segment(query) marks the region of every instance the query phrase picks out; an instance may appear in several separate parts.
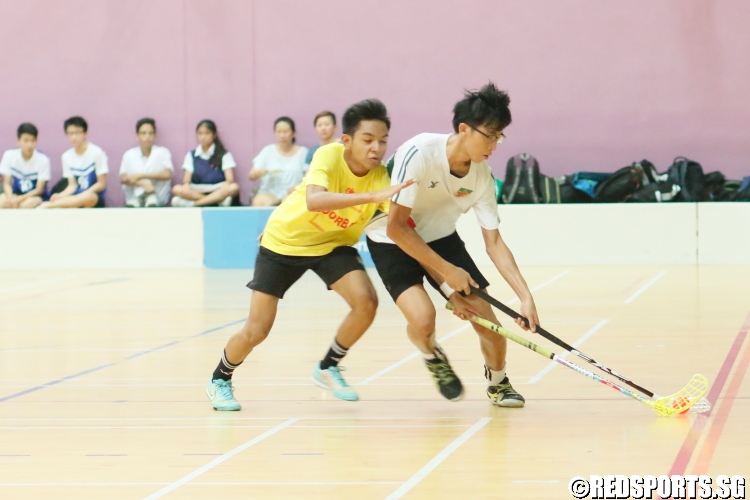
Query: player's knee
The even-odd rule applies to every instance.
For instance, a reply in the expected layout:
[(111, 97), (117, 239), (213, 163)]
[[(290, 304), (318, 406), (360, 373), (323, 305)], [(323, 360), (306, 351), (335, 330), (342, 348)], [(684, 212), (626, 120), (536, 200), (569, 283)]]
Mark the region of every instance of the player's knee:
[(90, 196), (86, 196), (86, 197), (82, 202), (82, 206), (85, 208), (92, 208), (96, 206), (98, 202), (98, 196), (91, 194)]
[(34, 208), (38, 206), (41, 202), (41, 198), (37, 197), (32, 197), (25, 200), (21, 203), (20, 208)]
[(374, 293), (365, 293), (358, 296), (353, 305), (353, 309), (363, 315), (372, 318), (374, 318), (379, 304), (377, 295)]
[(245, 341), (253, 347), (257, 346), (265, 340), (270, 332), (270, 328), (265, 328), (261, 326), (247, 322), (241, 333)]
[(183, 186), (181, 185), (176, 185), (172, 187), (172, 194), (176, 196), (181, 196), (183, 192)]
[(412, 331), (412, 333), (421, 337), (427, 337), (433, 334), (435, 330), (435, 317), (426, 317), (422, 316), (416, 319), (412, 319), (409, 323), (409, 326)]

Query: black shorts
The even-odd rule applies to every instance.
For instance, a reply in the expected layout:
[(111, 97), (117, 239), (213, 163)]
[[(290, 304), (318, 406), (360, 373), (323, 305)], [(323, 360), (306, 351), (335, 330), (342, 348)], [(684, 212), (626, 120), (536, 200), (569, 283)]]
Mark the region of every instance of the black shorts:
[(289, 288), (308, 270), (315, 272), (329, 287), (351, 271), (360, 270), (364, 271), (364, 266), (356, 248), (347, 246), (335, 248), (331, 253), (323, 256), (290, 256), (279, 254), (261, 246), (257, 255), (254, 276), (251, 282), (247, 284), (248, 288), (274, 296), (281, 299)]
[[(367, 243), (378, 272), (384, 284), (394, 301), (405, 291), (415, 285), (422, 285), (425, 278), (436, 290), (440, 291), (439, 286), (418, 262), (395, 244), (385, 243), (376, 243), (368, 238)], [(448, 236), (434, 241), (427, 244), (442, 258), (469, 273), (473, 280), (478, 284), (480, 289), (488, 288), (489, 283), (479, 270), (467, 250), (464, 243), (456, 232)]]

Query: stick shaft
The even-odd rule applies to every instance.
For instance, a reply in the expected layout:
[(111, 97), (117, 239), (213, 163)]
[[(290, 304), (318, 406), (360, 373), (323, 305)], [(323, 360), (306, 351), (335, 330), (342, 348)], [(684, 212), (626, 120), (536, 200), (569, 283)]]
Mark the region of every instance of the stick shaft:
[[(635, 383), (631, 380), (621, 375), (576, 349), (538, 325), (536, 326), (536, 332), (560, 347), (574, 354), (603, 371), (613, 376), (651, 398), (655, 393)], [(471, 292), (514, 319), (520, 318), (528, 325), (528, 320), (514, 310), (499, 301), (483, 291), (479, 289), (472, 287)]]

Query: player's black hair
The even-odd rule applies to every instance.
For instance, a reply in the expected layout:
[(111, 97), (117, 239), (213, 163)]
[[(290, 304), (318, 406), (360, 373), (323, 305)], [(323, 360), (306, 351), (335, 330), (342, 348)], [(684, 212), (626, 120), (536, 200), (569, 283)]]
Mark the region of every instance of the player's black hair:
[(36, 138), (38, 137), (38, 129), (31, 123), (26, 122), (18, 126), (17, 132), (17, 138), (21, 139), (20, 138), (22, 134), (27, 134), (31, 135)]
[(453, 128), (457, 133), (460, 124), (464, 123), (472, 127), (483, 126), (494, 133), (502, 130), (508, 126), (512, 120), (509, 107), (510, 99), (506, 92), (499, 90), (494, 83), (490, 82), (477, 91), (466, 91), (463, 99), (454, 106)]
[(205, 119), (200, 121), (196, 127), (196, 131), (202, 126), (208, 129), (214, 136), (214, 143), (215, 147), (214, 152), (209, 161), (211, 166), (216, 169), (222, 169), (222, 160), (227, 151), (219, 137), (216, 124), (211, 120)]
[(87, 132), (88, 126), (87, 122), (83, 117), (79, 116), (73, 116), (64, 121), (64, 131), (67, 132), (68, 127), (72, 126), (81, 127), (83, 130), (83, 132)]
[(155, 133), (156, 131), (156, 127), (155, 120), (151, 118), (146, 117), (141, 119), (137, 121), (136, 126), (136, 133), (139, 133), (141, 126), (146, 125), (148, 125), (147, 124), (152, 126), (154, 130)]
[[(291, 118), (286, 116), (283, 116), (276, 119), (273, 126), (275, 132), (276, 126), (280, 123), (287, 123), (291, 129), (292, 133), (296, 133), (296, 129), (295, 122)], [(292, 143), (296, 143), (296, 137), (292, 137)]]
[(327, 116), (331, 118), (334, 126), (338, 123), (337, 122), (336, 116), (333, 112), (329, 111), (322, 111), (315, 116), (313, 125), (316, 126), (319, 119)]
[(389, 130), (391, 123), (385, 106), (379, 99), (366, 99), (350, 106), (345, 112), (342, 118), (342, 123), (343, 133), (353, 137), (360, 125), (361, 121), (380, 121), (384, 123)]

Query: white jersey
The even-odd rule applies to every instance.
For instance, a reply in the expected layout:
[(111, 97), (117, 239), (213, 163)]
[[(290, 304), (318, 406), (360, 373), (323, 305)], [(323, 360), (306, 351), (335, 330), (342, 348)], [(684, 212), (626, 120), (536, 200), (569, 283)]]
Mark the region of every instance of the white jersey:
[[(392, 186), (413, 178), (417, 183), (392, 196), (392, 202), (412, 209), (411, 216), (416, 232), (428, 243), (450, 235), (456, 231), (456, 222), (462, 214), (473, 208), (480, 226), (491, 231), (500, 227), (495, 196), (495, 183), (489, 166), (486, 162), (472, 163), (468, 174), (461, 179), (451, 174), (446, 151), (449, 134), (426, 134), (419, 134), (399, 147), (394, 156), (391, 177)], [(366, 231), (369, 238), (376, 242), (393, 243), (386, 235), (385, 218), (369, 225)]]
[[(120, 170), (120, 175), (151, 174), (161, 173), (166, 169), (173, 171), (173, 165), (170, 151), (165, 147), (154, 145), (149, 156), (145, 158), (140, 147), (135, 147), (130, 149), (124, 153)], [(171, 180), (150, 180), (156, 191), (158, 201), (160, 206), (166, 206), (171, 190)], [(143, 188), (123, 185), (123, 189), (126, 194), (126, 199), (132, 196), (140, 196), (143, 192)]]
[(97, 182), (97, 175), (108, 174), (108, 160), (104, 151), (99, 147), (89, 142), (86, 150), (82, 155), (78, 155), (73, 147), (62, 154), (62, 169), (63, 177), (68, 178), (75, 177), (78, 187), (76, 194), (85, 191)]
[(50, 158), (35, 149), (31, 157), (28, 161), (24, 159), (20, 148), (16, 148), (5, 151), (0, 162), (0, 175), (12, 177), (13, 192), (17, 194), (24, 194), (36, 188), (37, 181), (50, 181), (51, 175)]

